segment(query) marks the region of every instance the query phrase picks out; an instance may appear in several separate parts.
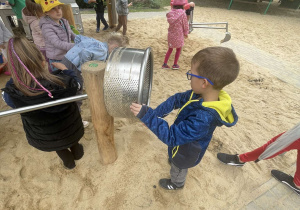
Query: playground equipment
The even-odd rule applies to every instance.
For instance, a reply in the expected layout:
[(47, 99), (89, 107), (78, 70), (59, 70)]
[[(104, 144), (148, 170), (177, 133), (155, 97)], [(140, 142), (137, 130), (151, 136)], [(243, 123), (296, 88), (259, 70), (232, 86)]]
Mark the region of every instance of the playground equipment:
[(145, 50), (143, 50), (128, 48), (116, 48), (111, 54), (107, 62), (104, 79), (104, 99), (107, 110), (110, 115), (116, 117), (133, 118), (134, 116), (128, 108), (132, 102), (137, 102), (140, 104), (144, 104), (149, 105), (151, 92), (153, 72), (153, 58), (150, 47)]
[(99, 61), (90, 61), (83, 64), (81, 68), (87, 94), (51, 101), (46, 103), (23, 107), (0, 112), (0, 118), (3, 117), (27, 112), (49, 107), (81, 100), (88, 99), (93, 124), (97, 139), (101, 162), (105, 164), (113, 163), (117, 158), (117, 154), (114, 142), (114, 117), (119, 117), (130, 118), (134, 117), (130, 110), (130, 105), (133, 101), (142, 104), (149, 104), (151, 92), (153, 71), (153, 56), (151, 52), (151, 47), (144, 50), (128, 48), (117, 48), (111, 53), (107, 62)]
[[(228, 32), (228, 22), (221, 22), (203, 23), (193, 23), (193, 15), (194, 9), (195, 8), (191, 7), (191, 11), (189, 21), (189, 33), (191, 33), (192, 32), (194, 28), (214, 29), (226, 29), (225, 38), (220, 41), (222, 43), (229, 41), (231, 38), (231, 34), (232, 33)], [(217, 27), (215, 26), (218, 25), (223, 25), (219, 27)]]

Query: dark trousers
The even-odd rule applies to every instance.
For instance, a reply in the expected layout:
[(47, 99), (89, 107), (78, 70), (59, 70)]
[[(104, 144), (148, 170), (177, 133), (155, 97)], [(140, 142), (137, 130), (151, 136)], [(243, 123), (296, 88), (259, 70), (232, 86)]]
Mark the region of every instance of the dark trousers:
[(100, 29), (100, 19), (101, 21), (104, 26), (104, 27), (108, 27), (107, 21), (106, 21), (104, 17), (104, 13), (102, 13), (96, 12), (97, 27), (97, 29)]
[(70, 146), (70, 151), (69, 149), (65, 149), (57, 151), (56, 150), (57, 155), (61, 158), (65, 166), (70, 169), (74, 168), (76, 166), (75, 164), (75, 160), (79, 160), (83, 155), (83, 151), (82, 144), (81, 146), (78, 142), (71, 147)]

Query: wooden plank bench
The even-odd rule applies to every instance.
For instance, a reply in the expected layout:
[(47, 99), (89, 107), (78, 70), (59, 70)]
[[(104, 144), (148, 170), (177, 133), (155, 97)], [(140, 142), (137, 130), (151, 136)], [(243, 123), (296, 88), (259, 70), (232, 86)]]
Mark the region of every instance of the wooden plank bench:
[(228, 8), (229, 11), (232, 5), (233, 1), (236, 2), (246, 3), (251, 4), (258, 4), (262, 2), (263, 1), (267, 1), (269, 2), (267, 7), (264, 12), (264, 16), (266, 14), (270, 6), (273, 1), (274, 0), (260, 0), (259, 2), (255, 1), (239, 0), (231, 0), (229, 5)]

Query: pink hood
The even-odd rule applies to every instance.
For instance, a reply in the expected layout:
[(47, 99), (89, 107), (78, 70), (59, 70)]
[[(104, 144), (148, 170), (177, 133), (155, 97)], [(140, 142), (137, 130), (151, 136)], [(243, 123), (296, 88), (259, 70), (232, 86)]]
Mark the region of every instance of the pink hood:
[(181, 9), (172, 9), (171, 12), (167, 13), (167, 20), (170, 25), (172, 25), (176, 23), (177, 22), (183, 18), (181, 17), (185, 15), (185, 11)]

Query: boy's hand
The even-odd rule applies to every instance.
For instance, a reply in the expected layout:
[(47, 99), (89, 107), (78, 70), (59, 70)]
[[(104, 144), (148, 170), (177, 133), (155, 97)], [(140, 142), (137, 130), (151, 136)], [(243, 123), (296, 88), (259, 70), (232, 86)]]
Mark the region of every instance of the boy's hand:
[(128, 4), (128, 7), (132, 6), (134, 4), (132, 2)]
[(188, 38), (188, 35), (184, 35), (184, 38)]
[(191, 2), (189, 3), (190, 7), (195, 7), (195, 3), (193, 2)]
[(132, 105), (130, 107), (131, 112), (136, 116), (137, 116), (140, 111), (142, 107), (142, 105), (136, 103), (132, 103)]
[(57, 69), (64, 70), (68, 70), (68, 69), (64, 64), (56, 62), (53, 62), (52, 65), (53, 66), (57, 68)]

